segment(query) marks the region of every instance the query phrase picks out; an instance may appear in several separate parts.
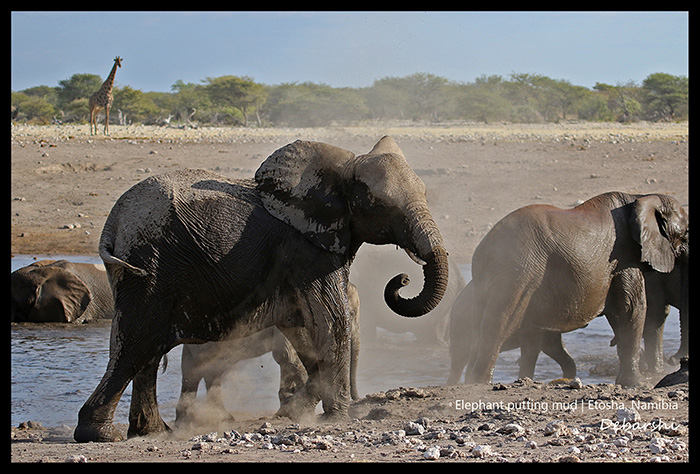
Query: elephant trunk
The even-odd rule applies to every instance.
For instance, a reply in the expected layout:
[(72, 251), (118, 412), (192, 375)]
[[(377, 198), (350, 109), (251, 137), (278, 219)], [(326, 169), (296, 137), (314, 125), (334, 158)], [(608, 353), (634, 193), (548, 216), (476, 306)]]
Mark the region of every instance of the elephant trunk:
[[(425, 206), (420, 206), (409, 213), (410, 231), (413, 241), (411, 246), (416, 252), (415, 256), (426, 262), (423, 266), (424, 282), (421, 292), (413, 298), (404, 298), (399, 295), (399, 290), (409, 283), (408, 275), (402, 273), (391, 279), (385, 287), (385, 300), (390, 309), (401, 316), (410, 317), (416, 317), (424, 315), (436, 307), (442, 298), (447, 288), (449, 270), (447, 252), (444, 247), (442, 239), (436, 225)], [(407, 247), (407, 253), (413, 257)]]

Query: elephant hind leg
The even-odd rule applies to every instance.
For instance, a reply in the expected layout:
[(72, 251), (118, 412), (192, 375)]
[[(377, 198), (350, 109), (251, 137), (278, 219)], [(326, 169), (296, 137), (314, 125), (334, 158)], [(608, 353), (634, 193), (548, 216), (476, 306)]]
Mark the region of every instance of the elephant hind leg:
[(466, 383), (491, 383), (494, 369), (502, 346), (520, 325), (527, 310), (534, 288), (525, 288), (496, 288), (486, 293), (488, 297), (484, 300), (485, 304), (480, 319), (479, 333), (476, 337), (478, 341), (470, 357), (473, 361), (467, 369)]
[(561, 333), (552, 332), (548, 332), (543, 336), (542, 345), (543, 352), (560, 365), (563, 373), (563, 378), (571, 379), (575, 378), (577, 369), (574, 360), (564, 345)]
[(128, 437), (142, 436), (148, 434), (152, 434), (166, 431), (170, 431), (170, 429), (160, 416), (156, 396), (156, 380), (160, 357), (153, 359), (140, 371), (136, 375), (133, 380), (132, 400), (130, 408), (129, 419)]

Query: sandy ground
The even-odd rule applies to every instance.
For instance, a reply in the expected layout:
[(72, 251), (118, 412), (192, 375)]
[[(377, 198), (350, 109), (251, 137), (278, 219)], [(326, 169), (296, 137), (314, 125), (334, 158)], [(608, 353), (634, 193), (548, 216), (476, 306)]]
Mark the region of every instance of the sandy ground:
[[(431, 127), (387, 125), (316, 129), (236, 129), (208, 128), (193, 130), (137, 126), (111, 127), (111, 136), (88, 136), (88, 126), (11, 126), (11, 254), (96, 254), (101, 228), (115, 200), (132, 185), (148, 176), (186, 167), (213, 170), (230, 177), (251, 177), (261, 162), (276, 149), (296, 139), (325, 141), (360, 154), (368, 151), (382, 135), (394, 136), (411, 166), (426, 183), (431, 210), (452, 255), (459, 263), (469, 263), (473, 250), (491, 226), (510, 211), (534, 202), (568, 207), (604, 191), (671, 194), (683, 204), (689, 204), (688, 124), (566, 124), (543, 125), (473, 124)], [(659, 389), (624, 389), (611, 385), (586, 385), (580, 388), (523, 381), (504, 385), (404, 388), (369, 396), (354, 405), (348, 423), (296, 425), (287, 420), (256, 414), (224, 426), (175, 431), (170, 437), (101, 444), (75, 444), (70, 427), (12, 427), (11, 458), (13, 462), (187, 461), (237, 462), (250, 461), (310, 462), (409, 461), (688, 461), (688, 385)]]

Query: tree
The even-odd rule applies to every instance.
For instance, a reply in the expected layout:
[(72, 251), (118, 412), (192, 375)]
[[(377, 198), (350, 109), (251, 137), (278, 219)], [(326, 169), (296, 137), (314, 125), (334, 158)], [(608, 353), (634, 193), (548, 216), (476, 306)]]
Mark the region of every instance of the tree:
[(257, 110), (264, 102), (266, 97), (265, 87), (260, 84), (255, 83), (252, 78), (246, 76), (242, 77), (232, 76), (222, 76), (215, 78), (206, 78), (207, 83), (206, 88), (213, 102), (219, 105), (233, 107), (239, 110), (242, 114), (244, 118), (244, 126), (248, 126), (250, 113)]
[(654, 120), (659, 120), (670, 121), (687, 115), (688, 107), (688, 78), (684, 76), (675, 76), (663, 73), (650, 74), (643, 82), (642, 87), (642, 94), (645, 110), (648, 117)]
[(87, 98), (99, 90), (103, 82), (100, 76), (92, 74), (74, 74), (71, 78), (59, 81), (59, 87), (57, 92), (58, 98), (58, 107), (65, 107), (76, 99)]
[(607, 108), (614, 119), (620, 122), (628, 122), (639, 119), (641, 112), (641, 106), (638, 100), (641, 91), (634, 81), (629, 81), (626, 83), (614, 86), (602, 83), (596, 83), (593, 89), (603, 96), (607, 102)]
[(469, 84), (464, 87), (464, 95), (460, 102), (462, 105), (462, 113), (465, 118), (481, 121), (485, 123), (501, 120), (505, 120), (509, 118), (510, 110), (510, 104), (504, 96), (504, 83), (502, 77), (497, 75), (486, 76), (482, 75), (472, 84)]
[(160, 110), (152, 100), (145, 94), (142, 91), (134, 89), (128, 86), (113, 89), (114, 102), (112, 108), (117, 111), (120, 119), (128, 123), (135, 122), (145, 122), (150, 118), (159, 114)]

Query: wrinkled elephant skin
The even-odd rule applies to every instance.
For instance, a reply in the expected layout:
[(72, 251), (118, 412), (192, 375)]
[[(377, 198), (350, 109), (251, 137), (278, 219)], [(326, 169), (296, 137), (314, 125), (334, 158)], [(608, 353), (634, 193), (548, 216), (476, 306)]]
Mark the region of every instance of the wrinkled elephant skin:
[(246, 336), (273, 325), (283, 330), (300, 326), (308, 330), (314, 363), (305, 389), (321, 398), (325, 418), (346, 417), (349, 403), (351, 350), (348, 301), (349, 265), (362, 243), (398, 245), (425, 263), (423, 288), (415, 298), (404, 298), (398, 293), (405, 279), (387, 283), (387, 304), (401, 316), (414, 317), (430, 312), (440, 301), (447, 285), (448, 265), (442, 238), (428, 210), (425, 186), (410, 168), (394, 139), (383, 137), (368, 154), (360, 156), (325, 143), (297, 141), (274, 152), (258, 168), (254, 180), (232, 180), (204, 170), (184, 170), (148, 178), (124, 193), (116, 202), (104, 226), (98, 249), (109, 274), (116, 300), (109, 361), (105, 376), (81, 409), (74, 436), (77, 441), (104, 441), (118, 439), (112, 424), (113, 413), (125, 388), (133, 380), (128, 436), (139, 436), (168, 430), (158, 411), (155, 388), (158, 360), (169, 350), (180, 343), (198, 343)]
[[(453, 354), (463, 342), (469, 345), (465, 379), (469, 384), (490, 382), (499, 351), (513, 337), (519, 338), (523, 354), (538, 354), (544, 334), (568, 332), (583, 327), (599, 314), (605, 314), (614, 331), (620, 363), (617, 383), (631, 387), (639, 383), (639, 353), (647, 309), (645, 280), (655, 273), (666, 275), (689, 260), (688, 215), (674, 198), (663, 195), (635, 195), (613, 192), (594, 197), (572, 209), (566, 210), (544, 205), (527, 206), (511, 213), (496, 224), (477, 247), (472, 260), (472, 280), (464, 291), (472, 292), (468, 302), (458, 306), (473, 314), (461, 317), (471, 334), (462, 341), (453, 338), (451, 343)], [(455, 383), (459, 378), (461, 367), (453, 363), (450, 382)]]

